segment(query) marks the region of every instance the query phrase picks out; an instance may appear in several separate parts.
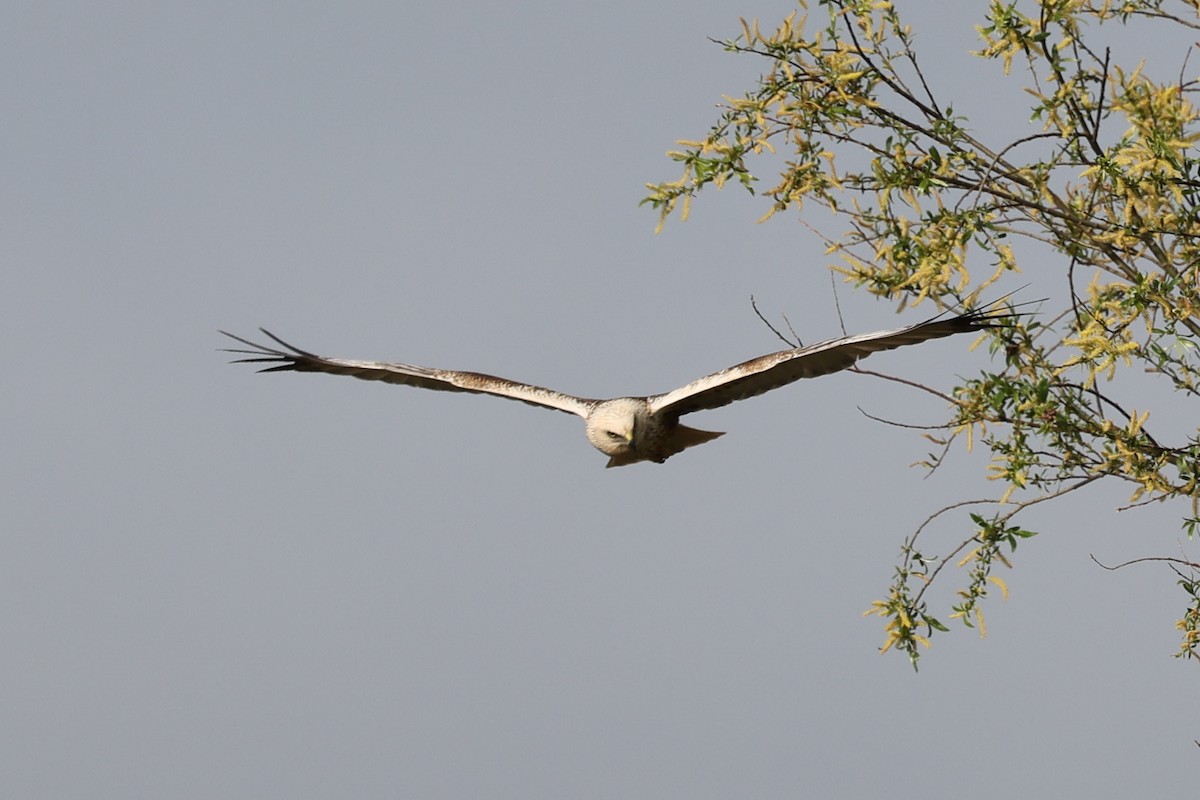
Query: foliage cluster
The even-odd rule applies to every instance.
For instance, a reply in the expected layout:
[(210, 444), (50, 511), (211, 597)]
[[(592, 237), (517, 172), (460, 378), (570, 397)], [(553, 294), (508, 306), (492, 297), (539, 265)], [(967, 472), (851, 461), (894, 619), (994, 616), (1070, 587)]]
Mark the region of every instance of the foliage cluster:
[[(950, 617), (983, 630), (982, 599), (1005, 584), (994, 572), (1032, 532), (1016, 525), (1013, 517), (1034, 504), (1062, 497), (1096, 481), (1125, 483), (1130, 489), (1127, 507), (1183, 499), (1182, 526), (1190, 538), (1200, 525), (1200, 431), (1164, 416), (1163, 431), (1153, 430), (1152, 409), (1162, 397), (1192, 410), (1200, 396), (1200, 166), (1196, 78), (1187, 78), (1187, 48), (1178, 52), (1177, 74), (1156, 80), (1142, 64), (1120, 65), (1098, 40), (1137, 25), (1192, 34), (1200, 29), (1198, 0), (1058, 0), (990, 3), (978, 27), (978, 58), (996, 63), (995, 83), (1026, 95), (1032, 126), (997, 141), (998, 131), (981, 132), (940, 93), (918, 58), (917, 40), (897, 4), (882, 0), (820, 0), (767, 31), (748, 21), (725, 49), (763, 59), (768, 69), (743, 97), (729, 99), (708, 135), (670, 154), (684, 169), (678, 180), (649, 185), (645, 201), (660, 212), (660, 225), (674, 212), (685, 218), (698, 192), (734, 181), (754, 193), (758, 185), (749, 165), (777, 152), (784, 161), (777, 184), (761, 192), (771, 201), (764, 218), (816, 205), (845, 227), (821, 234), (847, 281), (901, 305), (931, 302), (941, 308), (973, 304), (981, 290), (1015, 271), (1027, 252), (1042, 252), (1039, 261), (1060, 264), (1053, 287), (1039, 268), (1035, 289), (1066, 298), (990, 335), (996, 366), (950, 392), (949, 419), (929, 437), (936, 446), (926, 463), (936, 469), (956, 441), (987, 448), (996, 497), (948, 506), (930, 517), (970, 505), (971, 536), (950, 553), (935, 558), (918, 548), (920, 529), (905, 541), (889, 592), (871, 610), (885, 620), (885, 645), (906, 653), (915, 666), (929, 635), (947, 628), (930, 610), (925, 590), (949, 562), (967, 570)], [(1200, 659), (1200, 583), (1196, 565), (1178, 559), (1189, 604), (1178, 625), (1185, 634), (1178, 655)]]

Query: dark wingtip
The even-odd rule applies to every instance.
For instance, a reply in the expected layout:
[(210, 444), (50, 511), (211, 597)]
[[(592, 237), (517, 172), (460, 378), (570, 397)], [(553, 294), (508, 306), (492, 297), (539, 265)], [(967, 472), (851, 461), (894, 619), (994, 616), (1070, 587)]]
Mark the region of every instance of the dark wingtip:
[(219, 333), (239, 343), (255, 349), (252, 351), (232, 350), (228, 348), (219, 348), (223, 352), (261, 352), (263, 348), (261, 345), (221, 329), (217, 329)]
[(1013, 304), (1006, 302), (1022, 289), (1018, 289), (1003, 296), (985, 305), (961, 313), (955, 321), (966, 324), (970, 330), (978, 330), (995, 327), (1002, 327), (1012, 325), (1019, 317), (1031, 313), (1021, 309), (1047, 302), (1047, 298), (1036, 299)]
[(276, 349), (250, 340), (223, 330), (218, 329), (218, 332), (251, 349), (231, 348), (220, 348), (220, 352), (226, 352), (249, 357), (233, 359), (230, 363), (268, 363), (277, 365), (259, 370), (261, 372), (284, 371), (294, 370), (299, 359), (316, 357), (287, 343), (264, 328), (259, 327), (260, 331), (274, 341), (291, 352)]
[(304, 350), (283, 340), (262, 326), (259, 330), (275, 342), (293, 353), (310, 358), (320, 358), (314, 354)]

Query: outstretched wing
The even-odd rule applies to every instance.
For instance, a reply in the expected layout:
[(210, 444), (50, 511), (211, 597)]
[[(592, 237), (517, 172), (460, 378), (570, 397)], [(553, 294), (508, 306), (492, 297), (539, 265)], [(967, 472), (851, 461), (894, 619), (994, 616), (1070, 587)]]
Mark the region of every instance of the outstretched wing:
[(736, 401), (755, 396), (804, 378), (811, 378), (847, 369), (860, 359), (876, 352), (919, 343), (932, 339), (1009, 324), (1014, 315), (1011, 311), (1000, 311), (995, 305), (949, 317), (935, 318), (904, 329), (876, 332), (834, 339), (807, 346), (765, 355), (706, 376), (676, 390), (646, 398), (653, 412), (677, 417), (688, 413), (720, 407)]
[(262, 345), (223, 331), (221, 333), (252, 349), (228, 349), (224, 351), (251, 357), (236, 359), (233, 363), (262, 363), (275, 366), (264, 367), (260, 372), (290, 371), (327, 373), (443, 391), (489, 394), (578, 415), (584, 418), (598, 401), (576, 397), (545, 388), (478, 373), (430, 368), (406, 364), (326, 358), (300, 349), (282, 340), (262, 327), (261, 332), (284, 349)]

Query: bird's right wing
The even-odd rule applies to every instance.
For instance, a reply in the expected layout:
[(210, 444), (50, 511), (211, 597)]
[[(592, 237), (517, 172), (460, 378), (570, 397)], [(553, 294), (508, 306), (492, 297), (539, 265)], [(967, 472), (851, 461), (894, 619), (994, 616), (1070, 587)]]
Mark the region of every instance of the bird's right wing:
[(406, 364), (329, 358), (307, 352), (285, 342), (265, 329), (260, 328), (263, 334), (271, 338), (283, 349), (262, 345), (223, 331), (219, 332), (252, 349), (228, 349), (224, 351), (251, 357), (236, 359), (233, 363), (268, 363), (260, 372), (291, 371), (329, 373), (441, 391), (464, 392), (494, 395), (578, 415), (585, 418), (598, 401), (572, 396), (549, 389), (480, 373), (430, 368)]

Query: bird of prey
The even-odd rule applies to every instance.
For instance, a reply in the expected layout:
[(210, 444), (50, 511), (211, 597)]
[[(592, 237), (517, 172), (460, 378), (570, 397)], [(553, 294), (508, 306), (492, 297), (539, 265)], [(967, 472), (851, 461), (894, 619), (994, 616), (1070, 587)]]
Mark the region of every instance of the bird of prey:
[(267, 363), (261, 372), (291, 371), (327, 373), (443, 391), (490, 394), (583, 417), (588, 442), (609, 457), (607, 468), (647, 461), (659, 463), (684, 450), (722, 436), (723, 432), (702, 431), (679, 424), (682, 415), (716, 408), (770, 391), (795, 381), (845, 370), (869, 354), (961, 333), (1011, 324), (1015, 314), (994, 305), (957, 314), (946, 314), (906, 328), (843, 337), (763, 355), (703, 377), (677, 389), (651, 396), (587, 399), (533, 385), (484, 374), (395, 363), (328, 358), (300, 349), (260, 327), (260, 331), (279, 346), (262, 345), (224, 331), (219, 332), (252, 349), (225, 349), (229, 352), (246, 356), (231, 363)]

